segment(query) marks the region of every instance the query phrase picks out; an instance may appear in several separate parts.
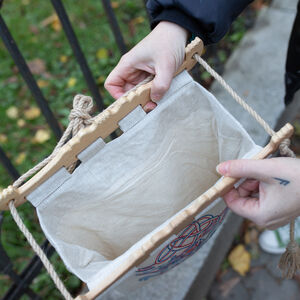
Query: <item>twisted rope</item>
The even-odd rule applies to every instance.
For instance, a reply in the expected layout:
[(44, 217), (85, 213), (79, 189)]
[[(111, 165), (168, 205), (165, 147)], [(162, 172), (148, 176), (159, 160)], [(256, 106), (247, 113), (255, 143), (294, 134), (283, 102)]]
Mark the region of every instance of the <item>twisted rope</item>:
[[(87, 126), (92, 124), (94, 120), (90, 114), (93, 108), (93, 102), (91, 97), (78, 94), (74, 97), (73, 104), (73, 108), (69, 115), (69, 123), (64, 133), (51, 154), (46, 158), (17, 179), (13, 184), (13, 188), (17, 188), (23, 184), (26, 180), (47, 165), (56, 155), (61, 147), (67, 142), (70, 137), (74, 136), (82, 129)], [(65, 299), (69, 300), (73, 299), (56, 272), (53, 266), (43, 251), (25, 225), (20, 216), (14, 204), (14, 201), (10, 201), (8, 204), (11, 214), (13, 218), (20, 230), (24, 235), (34, 251), (38, 256), (42, 262), (57, 288), (61, 293)], [(132, 92), (137, 90), (141, 86), (149, 82), (153, 79), (153, 75), (151, 75), (136, 86), (124, 94), (123, 96), (127, 96)], [(68, 171), (72, 172), (76, 166), (76, 162), (68, 167)]]
[(270, 136), (274, 136), (275, 132), (263, 118), (252, 108), (234, 91), (218, 73), (208, 65), (208, 63), (204, 60), (197, 54), (195, 54), (194, 57), (200, 65), (202, 65), (210, 75), (212, 75), (223, 87), (232, 97), (236, 102), (240, 105), (258, 122)]
[(70, 113), (69, 118), (69, 124), (58, 143), (51, 154), (46, 158), (31, 169), (21, 176), (13, 183), (13, 187), (17, 188), (22, 185), (24, 181), (36, 173), (48, 164), (56, 155), (59, 150), (68, 140), (71, 136), (75, 136), (79, 130), (92, 123), (93, 119), (90, 115), (93, 107), (93, 102), (91, 97), (78, 94), (74, 97), (73, 104), (73, 108)]
[[(290, 223), (290, 241), (287, 246), (286, 251), (282, 255), (280, 259), (279, 266), (281, 270), (284, 277), (291, 279), (297, 271), (300, 270), (300, 249), (299, 245), (295, 242), (295, 218)], [(275, 134), (275, 131), (263, 120), (261, 116), (242, 99), (226, 82), (218, 73), (209, 66), (207, 62), (202, 59), (198, 54), (195, 54), (194, 57), (200, 65), (202, 65), (207, 72), (215, 78), (232, 97), (235, 101), (243, 107), (264, 129), (271, 137)], [(290, 144), (290, 139), (284, 139), (279, 146), (279, 151), (281, 156), (285, 156), (295, 158), (296, 156), (294, 152), (289, 148)]]
[[(71, 136), (75, 136), (79, 131), (79, 130), (93, 123), (93, 119), (90, 114), (93, 107), (93, 102), (91, 97), (80, 95), (75, 95), (73, 102), (73, 108), (70, 113), (69, 118), (70, 123), (53, 151), (51, 155), (50, 155), (33, 168), (28, 171), (13, 183), (13, 188), (19, 187), (25, 180), (33, 175), (49, 163), (55, 156), (59, 150), (68, 140)], [(53, 266), (43, 251), (25, 225), (14, 205), (14, 201), (10, 201), (8, 205), (12, 216), (20, 230), (24, 235), (34, 251), (38, 256), (42, 262), (57, 288), (61, 293), (65, 299), (69, 300), (73, 299), (56, 272)], [(76, 162), (69, 167), (68, 166), (68, 171), (72, 172), (76, 166)]]
[(68, 291), (56, 272), (53, 266), (41, 248), (37, 243), (34, 238), (25, 225), (19, 215), (14, 205), (13, 201), (10, 201), (8, 205), (9, 205), (10, 211), (13, 218), (19, 228), (24, 235), (31, 246), (32, 248), (39, 257), (56, 286), (57, 288), (61, 293), (64, 297), (64, 298), (68, 300), (72, 300), (73, 298)]

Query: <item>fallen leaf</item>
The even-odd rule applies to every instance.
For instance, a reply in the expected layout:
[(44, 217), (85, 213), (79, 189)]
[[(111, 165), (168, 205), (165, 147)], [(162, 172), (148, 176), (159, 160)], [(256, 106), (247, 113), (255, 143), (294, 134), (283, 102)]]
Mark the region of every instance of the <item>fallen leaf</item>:
[(75, 86), (76, 82), (77, 84), (77, 79), (73, 77), (71, 77), (68, 81), (67, 86), (70, 88), (74, 86)]
[(136, 25), (141, 24), (145, 22), (145, 18), (141, 16), (135, 18), (131, 21), (133, 25)]
[(26, 121), (25, 123), (24, 119), (19, 119), (17, 122), (18, 127), (22, 128), (23, 127), (26, 125)]
[(68, 57), (65, 55), (61, 55), (60, 58), (60, 62), (62, 63), (66, 63), (68, 61)]
[(60, 32), (62, 28), (62, 26), (59, 19), (57, 18), (56, 20), (52, 22), (51, 26), (56, 32)]
[(22, 153), (18, 153), (20, 154), (16, 157), (15, 162), (16, 165), (20, 165), (22, 164), (26, 157), (26, 153), (24, 152), (20, 152)]
[(251, 258), (250, 253), (246, 250), (244, 245), (240, 244), (239, 244), (231, 251), (228, 257), (229, 262), (234, 270), (243, 276), (249, 271), (250, 267)]
[(111, 4), (112, 8), (115, 9), (119, 7), (119, 3), (116, 1), (112, 1)]
[(97, 51), (96, 55), (98, 59), (103, 59), (108, 58), (108, 50), (105, 48), (101, 48)]
[(27, 120), (31, 120), (35, 119), (39, 117), (41, 113), (40, 109), (37, 107), (34, 106), (27, 109), (24, 111), (24, 115)]
[(18, 80), (17, 76), (12, 76), (10, 77), (6, 80), (3, 82), (7, 84), (14, 83), (18, 82)]
[(88, 26), (82, 21), (80, 22), (79, 23), (79, 28), (84, 29)]
[(6, 135), (4, 134), (0, 134), (0, 143), (4, 144), (5, 143), (6, 143), (8, 139)]
[(38, 34), (39, 32), (39, 28), (38, 27), (34, 25), (30, 25), (29, 27), (29, 31), (34, 34)]
[(43, 144), (45, 142), (50, 139), (50, 132), (47, 130), (43, 129), (39, 129), (36, 133), (32, 140), (33, 143)]
[(102, 75), (97, 78), (97, 83), (100, 84), (104, 83), (106, 78), (104, 77), (106, 76)]
[(48, 82), (42, 79), (39, 79), (38, 81), (37, 79), (37, 83), (40, 88), (47, 87), (48, 86)]
[(50, 16), (43, 20), (41, 23), (42, 26), (45, 27), (49, 25), (51, 25), (51, 26), (54, 30), (58, 32), (61, 31), (62, 27), (62, 26), (58, 17), (57, 14), (54, 14)]
[(263, 0), (258, 0), (254, 1), (251, 5), (255, 10), (260, 10), (264, 7), (266, 6)]
[(9, 107), (6, 111), (6, 114), (8, 118), (12, 119), (16, 119), (18, 117), (19, 111), (18, 113), (18, 108), (14, 106)]
[(46, 67), (45, 62), (41, 59), (39, 57), (28, 62), (28, 66), (31, 72), (35, 75), (40, 75), (46, 72)]

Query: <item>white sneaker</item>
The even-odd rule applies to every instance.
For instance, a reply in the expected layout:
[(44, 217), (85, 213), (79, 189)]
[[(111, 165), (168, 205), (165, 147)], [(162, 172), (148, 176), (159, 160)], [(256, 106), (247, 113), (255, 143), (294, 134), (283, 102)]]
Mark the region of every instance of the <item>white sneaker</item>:
[[(289, 225), (285, 225), (285, 226), (279, 228), (275, 230), (267, 230), (262, 233), (261, 234), (259, 238), (259, 244), (262, 249), (266, 252), (272, 254), (281, 254), (285, 252), (286, 247), (290, 240), (289, 233)], [(295, 239), (299, 244), (300, 242), (300, 218), (297, 218), (295, 224)]]

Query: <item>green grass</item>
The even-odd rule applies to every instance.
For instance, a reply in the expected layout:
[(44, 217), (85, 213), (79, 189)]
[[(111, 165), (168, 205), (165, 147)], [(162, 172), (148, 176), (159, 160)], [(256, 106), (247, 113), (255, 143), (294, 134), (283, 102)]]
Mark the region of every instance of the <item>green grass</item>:
[[(68, 122), (67, 117), (72, 106), (73, 96), (78, 93), (90, 95), (79, 67), (74, 58), (63, 30), (57, 31), (50, 25), (42, 27), (42, 21), (54, 13), (50, 1), (27, 0), (20, 1), (6, 0), (1, 12), (16, 41), (26, 60), (31, 61), (39, 58), (45, 65), (46, 69), (35, 75), (35, 79), (45, 81), (46, 85), (42, 90), (53, 112), (62, 125), (66, 126)], [(0, 133), (2, 137), (1, 145), (21, 174), (51, 153), (56, 141), (53, 135), (45, 142), (41, 144), (32, 143), (33, 137), (38, 129), (50, 130), (43, 116), (28, 121), (24, 116), (25, 110), (36, 105), (34, 100), (17, 70), (4, 45), (0, 41)], [(100, 1), (85, 1), (83, 5), (70, 0), (63, 0), (64, 4), (93, 74), (105, 99), (105, 104), (109, 105), (113, 99), (104, 91), (103, 82), (106, 77), (119, 60), (120, 54), (111, 31)], [(149, 25), (142, 1), (119, 0), (114, 2), (117, 16), (128, 47), (132, 47), (149, 32)], [(2, 230), (2, 242), (4, 247), (14, 264), (15, 270), (19, 272), (26, 266), (33, 254), (25, 239), (17, 228), (9, 214), (5, 213), (4, 223)], [(36, 278), (31, 286), (43, 299), (60, 299), (59, 295), (46, 272)], [(39, 227), (37, 218), (31, 206), (27, 203), (19, 209), (20, 214), (28, 227), (41, 244), (44, 237)], [(70, 291), (76, 294), (81, 282), (74, 276), (68, 273), (56, 254), (51, 259)], [(11, 179), (2, 166), (0, 166), (0, 187), (4, 187), (11, 183)], [(0, 274), (0, 298), (7, 290), (10, 283), (6, 276)], [(7, 110), (11, 107), (16, 107), (19, 115), (14, 119), (7, 117)], [(16, 163), (16, 159), (20, 153), (24, 153), (26, 158)], [(72, 86), (67, 84), (71, 78), (77, 82)], [(20, 119), (25, 120), (25, 126), (19, 127)], [(67, 62), (61, 62), (61, 55)], [(97, 52), (103, 48), (102, 55)]]
[[(43, 21), (54, 13), (50, 1), (26, 0), (5, 0), (1, 13), (27, 62), (39, 59), (38, 64), (40, 68), (34, 76), (43, 85), (42, 90), (50, 106), (60, 123), (65, 127), (68, 122), (68, 115), (72, 105), (73, 96), (78, 93), (90, 94), (88, 90), (79, 67), (73, 56), (72, 51), (62, 30), (56, 31), (52, 23), (43, 27)], [(56, 143), (54, 136), (40, 144), (35, 142), (33, 138), (38, 130), (51, 131), (42, 115), (31, 120), (25, 117), (24, 112), (28, 109), (36, 106), (35, 102), (2, 42), (0, 42), (0, 144), (17, 168), (19, 172), (23, 173), (45, 157), (50, 154)], [(120, 54), (111, 31), (100, 1), (91, 1), (77, 2), (69, 0), (63, 0), (65, 6), (90, 67), (107, 105), (111, 103), (112, 99), (104, 89), (103, 81), (119, 60)], [(149, 32), (149, 26), (144, 5), (142, 0), (117, 0), (112, 2), (128, 48), (132, 47)], [(14, 264), (14, 268), (18, 273), (23, 269), (32, 257), (33, 253), (24, 238), (15, 225), (9, 213), (5, 213), (4, 223), (2, 230), (2, 243), (4, 247)], [(208, 59), (212, 64), (225, 62), (231, 50), (236, 46), (246, 30), (245, 21), (242, 15), (234, 25), (231, 31), (221, 43), (217, 51), (208, 53)], [(32, 283), (31, 288), (35, 291), (44, 299), (61, 299), (48, 275), (43, 271)], [(30, 204), (26, 203), (19, 210), (24, 221), (39, 243), (43, 241), (44, 237), (39, 227), (37, 217)], [(62, 278), (68, 289), (74, 294), (80, 289), (81, 283), (75, 276), (67, 272), (58, 256), (54, 255), (51, 259)], [(11, 178), (0, 164), (0, 189), (11, 183)], [(10, 283), (6, 276), (0, 274), (0, 297), (8, 290)], [(7, 112), (12, 106), (17, 112), (13, 117), (9, 117)], [(211, 79), (204, 72), (201, 78), (205, 84)], [(25, 296), (21, 299), (29, 299)]]

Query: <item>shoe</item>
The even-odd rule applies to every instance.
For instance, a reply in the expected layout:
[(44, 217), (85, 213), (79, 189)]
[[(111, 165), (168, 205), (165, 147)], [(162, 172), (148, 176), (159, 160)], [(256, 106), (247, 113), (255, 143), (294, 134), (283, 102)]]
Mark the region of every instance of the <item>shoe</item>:
[(296, 92), (300, 89), (300, 71), (296, 72), (298, 73), (286, 72), (285, 77), (286, 92), (284, 102), (285, 100), (285, 105), (289, 105), (292, 101)]
[[(262, 249), (263, 250), (268, 253), (273, 254), (281, 254), (285, 252), (287, 244), (288, 244), (290, 240), (289, 231), (289, 224), (274, 230), (266, 230), (262, 233), (261, 234), (259, 238), (259, 244)], [(300, 244), (300, 218), (297, 218), (295, 222), (295, 238), (296, 242)]]

